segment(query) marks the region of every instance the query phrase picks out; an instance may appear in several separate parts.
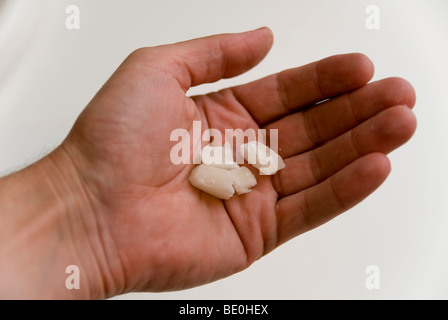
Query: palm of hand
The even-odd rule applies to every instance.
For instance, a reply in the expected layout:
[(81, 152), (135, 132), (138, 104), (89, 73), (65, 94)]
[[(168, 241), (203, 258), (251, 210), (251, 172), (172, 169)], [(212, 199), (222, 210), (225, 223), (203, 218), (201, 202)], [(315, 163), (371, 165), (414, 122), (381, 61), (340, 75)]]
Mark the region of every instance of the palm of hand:
[[(76, 141), (92, 174), (85, 179), (91, 181), (92, 194), (95, 194), (95, 216), (101, 226), (101, 240), (104, 244), (108, 268), (117, 291), (152, 290), (153, 291), (187, 288), (227, 276), (243, 269), (287, 239), (317, 226), (363, 199), (385, 179), (388, 169), (383, 157), (370, 155), (368, 159), (358, 149), (357, 154), (345, 157), (337, 154), (335, 146), (325, 142), (335, 140), (338, 148), (347, 144), (343, 134), (363, 120), (345, 120), (339, 129), (331, 129), (328, 135), (310, 143), (308, 138), (295, 141), (281, 139), (311, 130), (305, 123), (302, 111), (288, 116), (287, 112), (358, 88), (369, 80), (369, 76), (345, 75), (353, 82), (342, 89), (338, 83), (321, 84), (317, 94), (310, 93), (310, 101), (290, 101), (296, 96), (286, 93), (281, 105), (259, 111), (259, 106), (275, 100), (277, 104), (280, 91), (292, 91), (286, 87), (302, 83), (305, 91), (310, 87), (305, 78), (315, 66), (283, 73), (286, 80), (278, 82), (279, 77), (272, 77), (244, 86), (228, 89), (208, 95), (189, 98), (184, 93), (189, 86), (205, 80), (187, 68), (192, 73), (188, 84), (146, 59), (148, 52), (139, 51), (127, 60), (92, 101), (78, 120), (68, 140)], [(279, 128), (281, 154), (287, 158), (284, 176), (278, 174), (276, 178), (257, 176), (258, 184), (250, 194), (235, 196), (226, 202), (200, 192), (187, 182), (192, 165), (173, 165), (169, 155), (174, 142), (170, 142), (170, 133), (177, 128), (189, 128), (191, 133), (192, 120), (202, 120), (202, 128)], [(406, 124), (410, 129), (405, 133), (390, 133), (392, 142), (384, 144), (367, 139), (372, 146), (365, 149), (366, 156), (373, 152), (387, 152), (401, 144), (411, 136), (413, 130), (409, 119)], [(269, 39), (258, 45), (265, 48), (237, 70), (224, 71), (225, 77), (247, 69), (260, 60), (270, 46)], [(409, 89), (392, 102), (384, 98), (377, 112), (391, 104), (413, 104), (412, 92)], [(328, 169), (319, 169), (319, 180), (312, 169), (314, 159), (320, 156), (328, 159)], [(372, 181), (362, 181), (366, 185), (361, 191), (345, 194), (336, 190), (334, 180), (342, 188), (359, 188), (361, 176)], [(312, 172), (313, 179), (304, 174), (304, 181), (296, 181), (292, 170), (305, 168)], [(265, 98), (253, 93), (261, 90), (268, 90)], [(285, 110), (285, 100), (294, 107)], [(324, 196), (330, 199), (327, 204), (321, 204)], [(362, 128), (358, 136), (368, 135)], [(364, 172), (365, 163), (373, 164)], [(333, 77), (342, 77), (336, 69)], [(334, 106), (342, 105), (341, 101), (335, 101)]]

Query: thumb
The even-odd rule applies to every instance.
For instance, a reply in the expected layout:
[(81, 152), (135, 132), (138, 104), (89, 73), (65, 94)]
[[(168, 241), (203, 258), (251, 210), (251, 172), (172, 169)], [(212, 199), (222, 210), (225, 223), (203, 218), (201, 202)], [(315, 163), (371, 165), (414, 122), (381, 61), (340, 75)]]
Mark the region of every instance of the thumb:
[(182, 88), (186, 91), (191, 87), (204, 83), (213, 82), (223, 78), (230, 78), (245, 72), (253, 67), (261, 61), (271, 48), (273, 41), (273, 34), (269, 28), (264, 27), (256, 30), (240, 33), (215, 35), (158, 47), (155, 47), (160, 51), (158, 56), (164, 61), (160, 61), (164, 69), (174, 75)]

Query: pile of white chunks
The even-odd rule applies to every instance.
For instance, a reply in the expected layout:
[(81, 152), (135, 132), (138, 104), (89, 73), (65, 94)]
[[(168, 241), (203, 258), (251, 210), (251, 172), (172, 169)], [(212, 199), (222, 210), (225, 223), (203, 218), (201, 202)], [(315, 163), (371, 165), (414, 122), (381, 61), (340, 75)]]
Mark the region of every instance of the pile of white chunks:
[[(208, 145), (201, 150), (201, 164), (194, 168), (191, 173), (189, 179), (190, 183), (195, 187), (207, 193), (220, 199), (228, 200), (234, 195), (235, 191), (239, 195), (247, 193), (257, 184), (257, 180), (251, 171), (246, 167), (240, 166), (233, 159), (233, 150), (227, 142), (224, 146), (214, 146)], [(283, 169), (285, 166), (283, 159), (274, 151), (259, 141), (252, 141), (245, 144), (241, 144), (239, 151), (247, 162), (259, 170), (259, 175), (273, 175), (279, 170)]]

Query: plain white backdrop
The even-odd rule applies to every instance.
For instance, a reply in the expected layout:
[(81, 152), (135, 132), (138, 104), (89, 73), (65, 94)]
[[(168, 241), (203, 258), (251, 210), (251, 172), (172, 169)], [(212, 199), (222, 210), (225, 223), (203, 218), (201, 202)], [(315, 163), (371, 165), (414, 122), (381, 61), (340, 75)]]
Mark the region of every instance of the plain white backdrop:
[[(134, 293), (120, 296), (115, 299), (448, 299), (448, 293), (448, 128), (448, 107), (446, 101), (448, 62), (448, 0), (363, 0), (359, 1), (341, 0), (231, 0), (227, 1), (207, 0), (95, 0), (0, 0), (0, 176), (15, 171), (35, 161), (58, 145), (67, 134), (79, 113), (126, 56), (136, 48), (175, 42), (217, 33), (243, 31), (269, 25), (275, 36), (273, 49), (261, 64), (242, 76), (190, 89), (191, 94), (202, 93), (253, 80), (263, 76), (339, 53), (362, 52), (370, 57), (376, 68), (374, 80), (392, 76), (403, 77), (412, 83), (417, 93), (416, 113), (419, 127), (411, 141), (391, 154), (392, 172), (388, 180), (368, 199), (348, 212), (326, 224), (289, 242), (240, 273), (214, 283), (183, 291), (163, 293)], [(77, 5), (80, 10), (80, 30), (68, 30), (65, 26), (67, 5)], [(365, 25), (368, 5), (376, 5), (380, 11), (380, 30), (370, 30)], [(365, 286), (368, 265), (377, 265), (380, 271), (380, 289), (370, 290)]]

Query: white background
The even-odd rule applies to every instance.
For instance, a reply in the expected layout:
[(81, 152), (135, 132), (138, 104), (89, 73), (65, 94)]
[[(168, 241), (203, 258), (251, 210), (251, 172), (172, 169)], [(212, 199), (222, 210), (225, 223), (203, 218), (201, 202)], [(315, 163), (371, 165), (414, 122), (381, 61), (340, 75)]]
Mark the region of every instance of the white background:
[[(240, 77), (195, 88), (190, 93), (199, 93), (249, 81), (284, 69), (301, 65), (334, 54), (350, 52), (364, 52), (377, 66), (374, 80), (391, 76), (404, 77), (414, 85), (417, 93), (416, 114), (419, 122), (416, 134), (409, 143), (391, 154), (392, 172), (388, 180), (366, 201), (327, 224), (287, 243), (243, 272), (211, 284), (184, 291), (164, 293), (136, 293), (124, 295), (116, 298), (160, 299), (448, 299), (448, 168), (448, 114), (446, 101), (448, 62), (448, 1), (372, 0), (368, 1), (334, 0), (227, 0), (170, 0), (164, 1), (140, 0), (0, 0), (0, 176), (32, 163), (59, 144), (68, 132), (77, 116), (104, 82), (128, 54), (138, 47), (165, 44), (217, 33), (243, 31), (267, 25), (274, 31), (275, 43), (268, 57), (255, 69)], [(80, 30), (66, 30), (66, 6), (74, 4), (80, 8)], [(365, 26), (367, 6), (374, 4), (380, 8), (380, 30), (368, 30)], [(365, 270), (370, 264), (380, 267), (380, 290), (367, 290), (365, 283), (367, 276)]]

